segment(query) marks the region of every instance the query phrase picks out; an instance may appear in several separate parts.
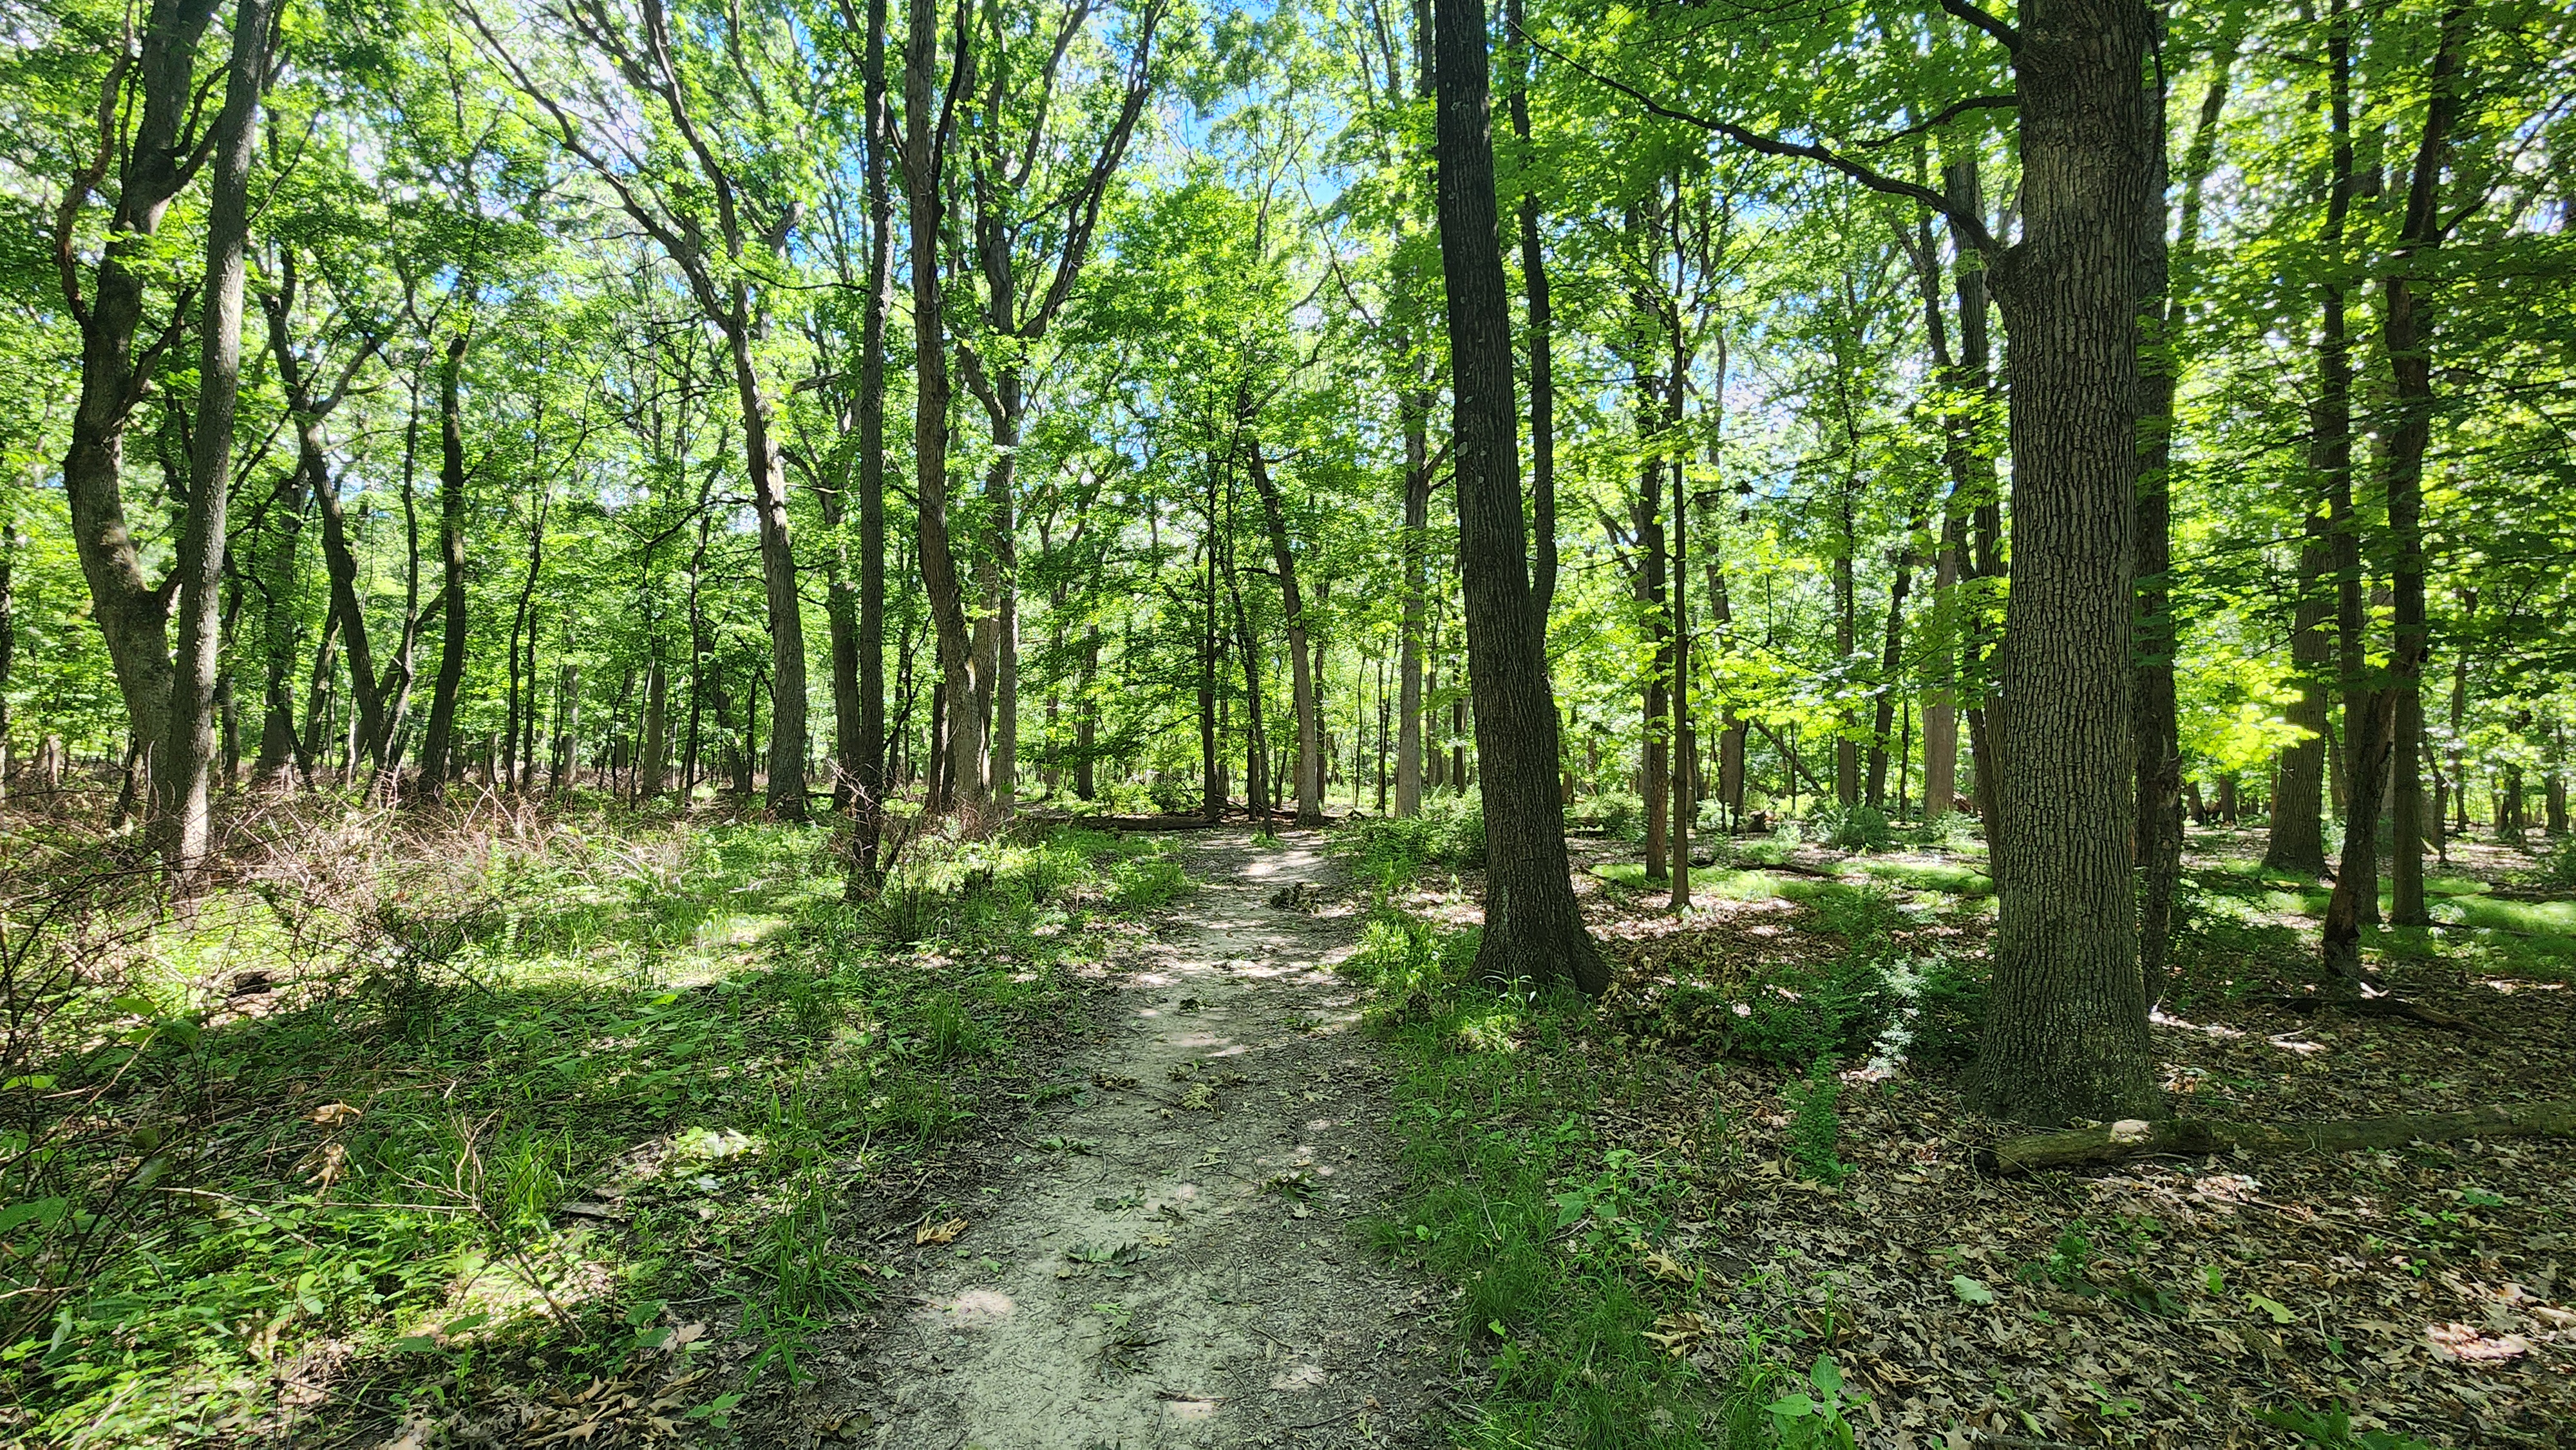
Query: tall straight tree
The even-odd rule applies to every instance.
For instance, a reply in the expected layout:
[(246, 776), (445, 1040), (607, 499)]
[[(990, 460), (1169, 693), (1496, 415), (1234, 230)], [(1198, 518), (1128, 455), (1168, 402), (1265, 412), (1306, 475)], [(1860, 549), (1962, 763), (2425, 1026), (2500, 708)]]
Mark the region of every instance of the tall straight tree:
[(227, 570), (227, 520), (235, 414), (238, 397), (252, 169), (257, 147), (257, 119), (269, 65), (270, 12), (267, 0), (240, 0), (234, 17), (223, 104), (210, 136), (214, 163), (207, 217), (207, 261), (200, 328), (199, 389), (189, 468), (190, 480), (177, 563), (179, 618), (164, 740), (155, 776), (155, 842), (173, 876), (195, 876), (203, 863), (210, 836), (209, 794), (215, 707), (223, 628), (220, 592)]
[(914, 441), (916, 517), (921, 570), (933, 625), (941, 684), (947, 793), (933, 783), (933, 798), (980, 822), (986, 806), (984, 730), (961, 579), (949, 527), (947, 464), (951, 389), (940, 259), (945, 229), (943, 175), (957, 96), (972, 80), (972, 61), (963, 6), (956, 26), (951, 72), (944, 94), (937, 81), (939, 21), (936, 0), (910, 0), (904, 66), (905, 141), (902, 150), (910, 236), (910, 265), (916, 366)]
[(1489, 862), (1484, 924), (1475, 966), (1489, 980), (1569, 983), (1596, 995), (1609, 985), (1608, 963), (1590, 936), (1572, 894), (1558, 785), (1559, 723), (1546, 664), (1545, 620), (1531, 586), (1520, 486), (1510, 302), (1502, 264), (1488, 108), (1490, 59), (1481, 0), (1438, 0), (1434, 19), (1435, 141), (1437, 193), (1452, 375), (1455, 473), (1474, 723)]

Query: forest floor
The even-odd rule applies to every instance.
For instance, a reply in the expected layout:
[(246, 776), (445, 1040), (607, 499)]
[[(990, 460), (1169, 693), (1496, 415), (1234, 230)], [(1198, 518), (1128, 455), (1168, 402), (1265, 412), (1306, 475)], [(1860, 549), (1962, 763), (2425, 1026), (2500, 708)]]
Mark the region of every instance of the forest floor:
[[(876, 900), (844, 903), (829, 830), (712, 810), (478, 801), (430, 816), (288, 797), (234, 823), (218, 889), (173, 911), (102, 821), (57, 807), (0, 829), (14, 1027), (0, 1045), (0, 1442), (57, 1445), (905, 1447), (1056, 1450), (1460, 1444), (1467, 1447), (2311, 1446), (2319, 1450), (2568, 1445), (2576, 1415), (2576, 1143), (2520, 1138), (2317, 1156), (2150, 1160), (1996, 1180), (1972, 1156), (2014, 1130), (1966, 1107), (1994, 899), (1970, 830), (1922, 831), (1845, 851), (1791, 832), (1710, 842), (1682, 917), (1620, 839), (1573, 838), (1579, 893), (1618, 970), (1603, 1001), (1499, 991), (1472, 978), (1482, 825), (1455, 801), (1407, 823), (1356, 818), (1329, 832), (1116, 831), (1032, 820), (991, 841), (922, 835)], [(2313, 962), (2319, 884), (2264, 872), (2258, 832), (2196, 831), (2156, 1051), (2178, 1113), (2277, 1123), (2561, 1099), (2576, 1081), (2576, 892), (2565, 853), (2461, 840), (2431, 882), (2437, 927), (2369, 937), (2390, 988), (2466, 1026), (2357, 1015), (2299, 1000)]]
[(1227, 831), (1184, 837), (1179, 859), (1197, 889), (1145, 939), (1110, 954), (1092, 1038), (1054, 1067), (1055, 1093), (1021, 1120), (948, 1159), (914, 1196), (938, 1199), (903, 1293), (831, 1338), (807, 1364), (817, 1377), (755, 1423), (758, 1443), (1098, 1450), (1191, 1446), (1388, 1446), (1422, 1444), (1446, 1325), (1425, 1317), (1423, 1285), (1366, 1250), (1353, 1221), (1381, 1209), (1395, 1182), (1384, 1075), (1375, 1047), (1357, 1036), (1359, 990), (1331, 970), (1354, 944), (1357, 923), (1319, 832), (1283, 832), (1273, 840)]
[[(1963, 1091), (1992, 904), (1976, 848), (1960, 840), (1859, 854), (1763, 838), (1715, 844), (1690, 915), (1676, 920), (1620, 842), (1575, 842), (1591, 918), (1619, 960), (1617, 985), (1599, 1006), (1498, 1001), (1463, 980), (1478, 892), (1463, 868), (1389, 904), (1411, 924), (1373, 954), (1411, 1158), (1455, 1181), (1413, 1191), (1423, 1261), (1466, 1288), (1482, 1404), (1460, 1433), (1469, 1444), (1768, 1445), (1847, 1429), (1865, 1446), (2047, 1445), (2404, 1447), (2565, 1445), (2576, 1431), (2576, 1144), (2546, 1138), (2429, 1144), (2328, 1156), (2146, 1160), (1999, 1180), (1974, 1171), (1973, 1153), (2019, 1130), (1971, 1112)], [(2576, 901), (2524, 850), (2460, 842), (2436, 886), (2438, 930), (2377, 933), (2373, 956), (2396, 992), (2469, 1023), (2461, 1031), (2292, 1003), (2314, 959), (2316, 884), (2268, 878), (2252, 861), (2260, 836), (2196, 832), (2176, 982), (2152, 1032), (2177, 1114), (2282, 1123), (2566, 1098), (2576, 1078)]]

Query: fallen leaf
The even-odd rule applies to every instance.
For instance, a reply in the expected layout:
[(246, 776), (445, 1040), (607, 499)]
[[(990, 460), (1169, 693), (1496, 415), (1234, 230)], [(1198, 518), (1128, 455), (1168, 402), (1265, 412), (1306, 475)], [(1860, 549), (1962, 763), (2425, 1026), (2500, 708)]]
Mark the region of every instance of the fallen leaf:
[(320, 1106), (308, 1115), (309, 1121), (328, 1127), (335, 1127), (358, 1120), (363, 1114), (363, 1110), (343, 1102), (334, 1102)]
[(917, 1246), (953, 1243), (968, 1226), (968, 1221), (963, 1218), (957, 1218), (934, 1225), (926, 1224), (917, 1230), (915, 1240)]
[(1981, 1281), (1960, 1273), (1951, 1277), (1950, 1286), (1955, 1296), (1964, 1303), (1980, 1306), (1992, 1305), (1996, 1302), (1994, 1292)]
[(2533, 1346), (2517, 1335), (2492, 1333), (2459, 1323), (2426, 1326), (2425, 1337), (2435, 1356), (2440, 1359), (2477, 1365), (2502, 1364), (2530, 1353)]

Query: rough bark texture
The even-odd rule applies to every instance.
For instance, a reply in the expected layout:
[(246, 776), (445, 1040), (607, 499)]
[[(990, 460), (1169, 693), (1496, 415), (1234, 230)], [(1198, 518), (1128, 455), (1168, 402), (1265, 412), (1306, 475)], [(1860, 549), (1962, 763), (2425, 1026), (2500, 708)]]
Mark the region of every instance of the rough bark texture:
[(1423, 696), (1423, 638), (1425, 623), (1425, 561), (1431, 466), (1428, 456), (1425, 415), (1411, 394), (1404, 400), (1407, 469), (1404, 483), (1401, 546), (1404, 556), (1403, 602), (1399, 631), (1398, 733), (1393, 814), (1401, 818), (1419, 814), (1422, 791)]
[(2129, 873), (2133, 816), (2132, 540), (2140, 405), (2136, 277), (2160, 126), (2142, 86), (2152, 16), (2137, 0), (2043, 0), (2025, 7), (2018, 61), (2025, 240), (2005, 254), (1994, 283), (2012, 341), (2008, 371), (2014, 465), (2013, 578), (2001, 655), (2004, 790), (1994, 979), (1976, 1080), (1980, 1103), (1997, 1115), (2037, 1122), (2158, 1116)]
[[(191, 169), (191, 157), (179, 150), (193, 104), (194, 56), (217, 0), (152, 0), (133, 60), (113, 65), (101, 86), (96, 165), (74, 180), (57, 211), (52, 242), (64, 299), (80, 330), (81, 378), (61, 474), (77, 551), (134, 738), (157, 745), (163, 735), (171, 677), (168, 586), (147, 583), (125, 513), (120, 480), (125, 435), (134, 409), (147, 394), (160, 356), (179, 333), (175, 324), (136, 353), (154, 273), (155, 233)], [(111, 163), (118, 173), (107, 241), (84, 289), (79, 259), (78, 212), (98, 190)], [(129, 85), (137, 97), (129, 110), (124, 93)]]
[(916, 367), (914, 438), (917, 527), (920, 566), (933, 625), (943, 691), (947, 801), (977, 825), (985, 812), (983, 722), (976, 703), (980, 690), (972, 675), (971, 639), (947, 516), (948, 407), (951, 389), (939, 265), (943, 233), (942, 167), (947, 141), (947, 111), (935, 82), (940, 12), (933, 0), (910, 0), (905, 71), (905, 145), (902, 152), (909, 214)]
[(226, 571), (227, 521), (234, 423), (239, 387), (251, 170), (256, 152), (257, 116), (266, 75), (270, 18), (267, 0), (241, 0), (235, 15), (224, 100), (212, 136), (214, 162), (207, 218), (207, 261), (200, 328), (199, 393), (191, 448), (189, 489), (176, 567), (179, 615), (161, 756), (154, 772), (156, 846), (173, 878), (194, 876), (206, 853), (210, 831), (210, 772), (222, 630), (220, 592)]
[(2179, 1155), (2313, 1153), (2402, 1148), (2411, 1143), (2529, 1136), (2576, 1137), (2576, 1099), (2494, 1106), (2437, 1114), (2413, 1114), (2280, 1125), (2209, 1120), (2119, 1121), (2109, 1125), (2008, 1139), (1976, 1154), (1977, 1167), (1989, 1174), (2008, 1175), (2058, 1168), (2090, 1167), (2144, 1156)]
[(1435, 23), (1437, 192), (1452, 368), (1460, 562), (1465, 594), (1470, 675), (1489, 861), (1484, 927), (1475, 964), (1482, 976), (1506, 981), (1567, 982), (1594, 994), (1608, 986), (1608, 965), (1586, 929), (1572, 893), (1556, 779), (1559, 725), (1545, 664), (1544, 627), (1529, 581), (1519, 476), (1510, 306), (1502, 266), (1487, 109), (1489, 63), (1484, 11), (1478, 0), (1438, 0)]

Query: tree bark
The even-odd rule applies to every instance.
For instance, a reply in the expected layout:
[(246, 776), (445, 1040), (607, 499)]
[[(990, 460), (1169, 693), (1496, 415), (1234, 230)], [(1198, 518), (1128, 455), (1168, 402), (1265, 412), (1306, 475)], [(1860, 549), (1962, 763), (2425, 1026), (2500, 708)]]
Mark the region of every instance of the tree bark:
[(2137, 0), (2037, 0), (2025, 6), (2017, 54), (2024, 239), (2004, 254), (1994, 283), (2012, 343), (2007, 365), (2014, 467), (2013, 576), (2002, 646), (2002, 834), (1994, 873), (2000, 895), (1994, 978), (1977, 1072), (1977, 1100), (1995, 1115), (2037, 1122), (2159, 1115), (2130, 879), (2134, 686), (2130, 645), (2140, 396), (2136, 277), (2162, 126), (2141, 85), (2153, 18)]
[(200, 328), (199, 391), (191, 448), (190, 481), (176, 567), (180, 612), (160, 760), (152, 776), (156, 800), (154, 834), (162, 862), (175, 881), (192, 882), (201, 875), (210, 836), (210, 771), (222, 629), (220, 590), (226, 573), (227, 523), (234, 425), (239, 386), (251, 171), (256, 156), (258, 114), (268, 69), (270, 16), (267, 0), (240, 0), (234, 18), (224, 100), (211, 137), (213, 168), (207, 216), (207, 261)]
[(2462, 98), (2459, 65), (2471, 13), (2463, 0), (2447, 5), (2429, 79), (2430, 100), (2412, 172), (2400, 236), (2384, 281), (2382, 321), (2396, 415), (2382, 451), (2383, 489), (2394, 553), (2393, 645), (2388, 688), (2397, 695), (2392, 715), (2391, 922), (2401, 926), (2429, 926), (2423, 867), (2424, 829), (2420, 759), (2423, 730), (2422, 679), (2429, 644), (2422, 523), (2424, 460), (2429, 448), (2434, 397), (2431, 375), (2432, 330), (2429, 300), (2418, 291), (2418, 271), (2428, 268), (2450, 225), (2440, 214), (2441, 180)]
[(963, 590), (948, 525), (948, 412), (951, 390), (943, 298), (938, 265), (944, 230), (942, 175), (949, 134), (946, 122), (955, 95), (970, 73), (962, 29), (946, 96), (935, 84), (940, 18), (935, 0), (910, 0), (905, 74), (905, 144), (902, 151), (909, 213), (916, 366), (914, 439), (917, 530), (921, 572), (934, 628), (943, 695), (949, 805), (979, 830), (986, 811), (983, 732)]
[(1401, 819), (1418, 815), (1421, 807), (1424, 720), (1423, 641), (1426, 619), (1425, 557), (1428, 547), (1427, 523), (1432, 467), (1427, 445), (1427, 398), (1410, 392), (1399, 402), (1405, 424), (1406, 472), (1404, 480), (1402, 530), (1399, 543), (1403, 556), (1403, 600), (1399, 626), (1398, 705), (1394, 814)]
[(441, 457), (440, 484), (440, 543), (443, 571), (441, 653), (415, 786), (417, 800), (438, 802), (453, 771), (454, 724), (468, 646), (468, 598), (465, 556), (466, 509), (464, 496), (467, 480), (461, 432), (461, 369), (469, 344), (469, 332), (459, 331), (443, 349), (440, 376)]
[(889, 793), (884, 667), (885, 595), (885, 345), (887, 316), (891, 308), (892, 206), (885, 157), (891, 126), (885, 64), (888, 0), (868, 0), (863, 61), (863, 98), (867, 143), (864, 178), (870, 235), (866, 298), (863, 304), (859, 396), (859, 546), (857, 632), (858, 737), (844, 752), (856, 769), (851, 892), (863, 896), (880, 881), (886, 800)]
[[(61, 473), (78, 556), (124, 704), (131, 736), (150, 744), (136, 767), (149, 774), (148, 752), (164, 738), (172, 674), (169, 634), (170, 586), (146, 582), (120, 492), (124, 439), (135, 408), (148, 393), (161, 355), (180, 335), (176, 322), (137, 355), (136, 344), (153, 275), (158, 227), (195, 166), (181, 146), (196, 103), (194, 58), (217, 0), (152, 0), (130, 65), (121, 55), (103, 79), (97, 112), (96, 164), (73, 180), (58, 208), (51, 242), (65, 302), (80, 329), (81, 377)], [(114, 162), (118, 181), (106, 239), (84, 295), (80, 277), (78, 217)], [(130, 108), (125, 99), (129, 85), (140, 97)]]
[(1435, 41), (1437, 195), (1451, 360), (1460, 557), (1489, 863), (1484, 924), (1475, 964), (1482, 977), (1509, 982), (1566, 982), (1595, 994), (1608, 987), (1608, 965), (1585, 927), (1571, 889), (1556, 775), (1559, 725), (1545, 662), (1545, 622), (1532, 595), (1520, 490), (1510, 308), (1502, 266), (1487, 107), (1489, 51), (1480, 0), (1436, 0)]
[(1292, 702), (1297, 737), (1296, 824), (1303, 828), (1322, 825), (1322, 756), (1315, 669), (1309, 655), (1309, 637), (1304, 607), (1279, 488), (1270, 473), (1258, 437), (1246, 438), (1249, 473), (1261, 501), (1274, 566), (1281, 585), (1291, 666)]

